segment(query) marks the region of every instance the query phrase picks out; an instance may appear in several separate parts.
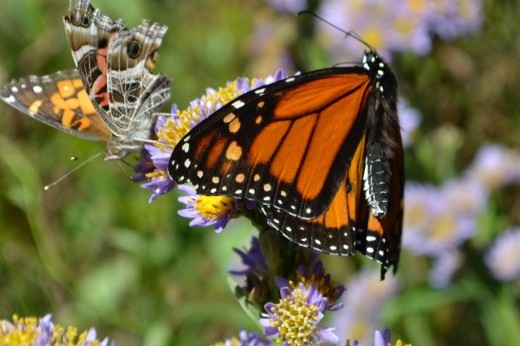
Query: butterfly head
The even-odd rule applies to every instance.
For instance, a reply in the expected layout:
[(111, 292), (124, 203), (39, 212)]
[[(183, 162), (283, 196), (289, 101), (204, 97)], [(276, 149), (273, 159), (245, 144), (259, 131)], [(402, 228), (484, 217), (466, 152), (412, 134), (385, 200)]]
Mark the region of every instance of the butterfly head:
[(377, 89), (379, 90), (383, 97), (388, 96), (395, 95), (397, 87), (397, 81), (395, 75), (390, 68), (388, 64), (378, 55), (376, 51), (372, 50), (367, 50), (364, 54), (362, 62), (362, 66), (367, 70), (372, 77), (375, 82)]

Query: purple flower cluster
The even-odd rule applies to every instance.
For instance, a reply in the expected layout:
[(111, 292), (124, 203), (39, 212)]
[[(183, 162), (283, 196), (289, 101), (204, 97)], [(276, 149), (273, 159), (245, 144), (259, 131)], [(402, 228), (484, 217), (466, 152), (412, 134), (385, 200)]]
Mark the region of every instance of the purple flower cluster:
[[(488, 200), (491, 192), (506, 185), (520, 182), (520, 153), (502, 146), (493, 144), (483, 146), (479, 151), (473, 161), (460, 177), (449, 180), (438, 186), (423, 183), (407, 182), (405, 189), (405, 214), (402, 246), (414, 254), (431, 256), (434, 265), (429, 278), (431, 285), (435, 287), (445, 287), (450, 283), (453, 275), (460, 267), (464, 260), (457, 249), (461, 244), (474, 235), (477, 229), (477, 219), (488, 206)], [(498, 254), (507, 252), (504, 250), (495, 250), (496, 255), (488, 257), (488, 265), (494, 269), (499, 267), (489, 264), (493, 261), (489, 258), (497, 258)]]
[[(333, 283), (329, 274), (325, 272), (323, 264), (315, 253), (310, 256), (303, 255), (306, 251), (295, 257), (299, 258), (298, 269), (282, 277), (274, 277), (270, 263), (263, 254), (258, 238), (253, 237), (250, 248), (246, 250), (235, 250), (245, 268), (240, 270), (230, 271), (234, 276), (245, 277), (245, 283), (239, 288), (248, 299), (249, 304), (253, 304), (262, 315), (259, 322), (264, 328), (264, 334), (270, 339), (279, 344), (290, 345), (302, 345), (324, 343), (334, 343), (339, 341), (332, 328), (318, 326), (327, 311), (336, 312), (344, 305), (336, 302), (344, 292), (343, 286), (338, 286)], [(276, 289), (272, 290), (275, 282)]]
[[(353, 30), (368, 43), (376, 48), (382, 56), (389, 60), (393, 52), (411, 51), (420, 55), (427, 54), (431, 49), (432, 43), (431, 34), (435, 33), (446, 40), (474, 32), (480, 28), (482, 21), (482, 0), (454, 1), (445, 0), (437, 1), (391, 1), (377, 0), (369, 1), (355, 0), (351, 1), (337, 0), (325, 0), (321, 4), (318, 14), (341, 28), (348, 30)], [(323, 42), (330, 42), (330, 49), (334, 59), (344, 58), (345, 52), (359, 52), (359, 48), (356, 44), (346, 43), (343, 36), (339, 34), (336, 30), (328, 25), (322, 25), (320, 34), (324, 36)]]
[(79, 334), (74, 327), (65, 328), (52, 322), (52, 317), (50, 313), (39, 319), (33, 317), (21, 318), (14, 316), (12, 322), (5, 320), (0, 320), (0, 345), (22, 346), (27, 345), (50, 346), (73, 345), (88, 345), (111, 346), (116, 345), (107, 338), (101, 341), (97, 340), (96, 330), (92, 328)]

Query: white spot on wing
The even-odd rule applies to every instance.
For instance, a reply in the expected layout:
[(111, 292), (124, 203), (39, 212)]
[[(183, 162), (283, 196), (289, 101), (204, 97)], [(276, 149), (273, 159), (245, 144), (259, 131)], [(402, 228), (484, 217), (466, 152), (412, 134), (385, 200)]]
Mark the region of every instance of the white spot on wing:
[(238, 109), (244, 106), (246, 104), (243, 101), (239, 100), (238, 100), (233, 103), (232, 102), (232, 106), (236, 109)]
[(188, 168), (191, 166), (191, 162), (190, 159), (186, 159), (184, 163), (184, 165), (187, 169)]
[(37, 85), (34, 85), (36, 86), (33, 86), (33, 91), (36, 93), (40, 93), (44, 90), (43, 89), (41, 86)]
[(182, 150), (186, 153), (188, 153), (190, 147), (189, 143), (186, 143), (182, 145)]

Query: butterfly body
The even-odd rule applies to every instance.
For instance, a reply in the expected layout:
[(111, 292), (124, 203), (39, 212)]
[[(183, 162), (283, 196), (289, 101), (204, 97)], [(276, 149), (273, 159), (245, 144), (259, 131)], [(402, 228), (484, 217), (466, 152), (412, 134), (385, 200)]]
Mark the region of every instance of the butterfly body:
[(330, 68), (302, 74), (251, 91), (230, 102), (195, 127), (181, 140), (172, 153), (169, 169), (170, 176), (179, 183), (191, 183), (202, 195), (226, 195), (241, 199), (255, 200), (262, 212), (266, 214), (268, 223), (294, 242), (323, 252), (342, 255), (352, 255), (357, 250), (383, 263), (384, 270), (398, 261), (402, 216), (402, 148), (396, 106), (397, 81), (392, 71), (374, 51), (368, 51), (360, 65)]
[(150, 136), (150, 131), (154, 118), (153, 113), (165, 104), (169, 97), (170, 80), (164, 74), (153, 74), (158, 50), (167, 28), (163, 25), (144, 21), (137, 28), (127, 29), (122, 20), (113, 20), (92, 7), (89, 1), (79, 0), (70, 2), (69, 12), (64, 18), (65, 29), (77, 70), (62, 71), (42, 77), (32, 76), (9, 83), (0, 90), (0, 98), (7, 103), (30, 116), (58, 129), (82, 138), (107, 142), (106, 160), (120, 159), (141, 146)]

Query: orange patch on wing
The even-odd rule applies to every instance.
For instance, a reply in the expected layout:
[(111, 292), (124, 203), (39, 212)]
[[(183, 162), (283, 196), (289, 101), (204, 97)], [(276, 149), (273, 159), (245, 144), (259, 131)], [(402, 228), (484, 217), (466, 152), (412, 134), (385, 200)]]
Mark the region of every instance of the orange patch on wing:
[(240, 129), (241, 125), (240, 120), (239, 118), (235, 118), (229, 125), (229, 132), (235, 134), (233, 133), (237, 133)]
[[(209, 150), (206, 160), (205, 167), (212, 167), (216, 165), (219, 159), (227, 144), (227, 142), (224, 138), (220, 137), (222, 138), (218, 138)], [(198, 147), (197, 150), (199, 149)]]
[(349, 220), (352, 220), (359, 224), (360, 212), (358, 207), (361, 199), (364, 199), (363, 190), (363, 176), (364, 164), (365, 150), (366, 138), (364, 135), (359, 143), (352, 159), (350, 167), (347, 173), (348, 182), (350, 183), (350, 191), (347, 195), (348, 215)]
[(321, 78), (299, 85), (292, 90), (285, 93), (278, 103), (274, 111), (274, 119), (279, 120), (289, 119), (299, 115), (304, 115), (326, 107), (329, 103), (358, 88), (368, 88), (370, 84), (369, 76), (365, 74), (349, 74), (347, 75), (332, 75), (325, 78)]
[(72, 79), (72, 83), (74, 87), (74, 88), (79, 89), (83, 89), (83, 83), (81, 79), (74, 79), (73, 81)]
[(41, 100), (35, 100), (28, 108), (28, 109), (31, 113), (36, 114), (38, 113), (39, 109), (43, 103), (43, 101)]
[(236, 141), (232, 141), (229, 145), (226, 151), (226, 157), (228, 160), (237, 161), (241, 158), (243, 152), (241, 147), (238, 145)]
[(313, 219), (308, 220), (308, 222), (322, 225), (324, 227), (334, 229), (338, 229), (345, 226), (349, 224), (348, 211), (347, 199), (346, 184), (346, 177), (342, 182), (327, 211), (318, 217)]
[(72, 80), (63, 80), (56, 83), (59, 93), (60, 94), (62, 98), (66, 99), (74, 95), (75, 93), (75, 88)]
[(224, 124), (225, 123), (229, 123), (235, 119), (236, 117), (237, 116), (233, 113), (231, 113), (227, 114), (223, 119)]
[(77, 98), (79, 102), (79, 106), (84, 114), (93, 114), (97, 113), (85, 90), (83, 89), (77, 93)]
[(213, 130), (205, 136), (201, 138), (199, 142), (196, 144), (194, 152), (194, 158), (197, 160), (201, 160), (203, 156), (206, 152), (216, 135), (216, 131), (214, 130)]
[[(306, 145), (311, 137), (313, 129), (317, 120), (316, 116), (307, 116), (294, 121), (293, 125), (283, 139), (280, 147), (270, 166), (270, 173), (284, 183), (292, 183), (303, 161), (306, 149)], [(317, 167), (318, 169), (322, 169), (321, 167)]]
[(289, 130), (290, 122), (286, 121), (284, 122), (276, 122), (266, 125), (256, 137), (251, 145), (248, 160), (255, 165), (260, 164), (267, 164), (270, 160), (278, 146), (279, 143), (288, 130)]

